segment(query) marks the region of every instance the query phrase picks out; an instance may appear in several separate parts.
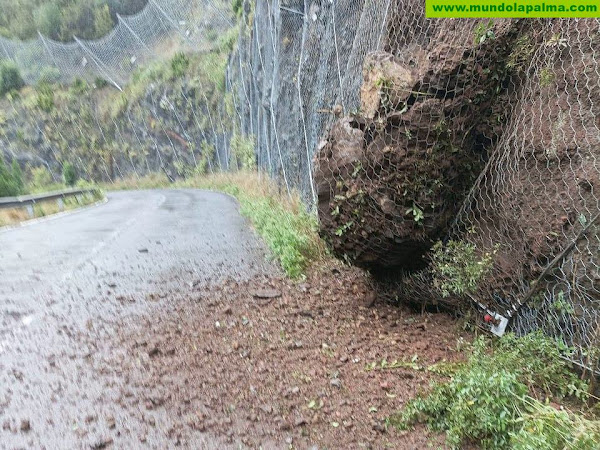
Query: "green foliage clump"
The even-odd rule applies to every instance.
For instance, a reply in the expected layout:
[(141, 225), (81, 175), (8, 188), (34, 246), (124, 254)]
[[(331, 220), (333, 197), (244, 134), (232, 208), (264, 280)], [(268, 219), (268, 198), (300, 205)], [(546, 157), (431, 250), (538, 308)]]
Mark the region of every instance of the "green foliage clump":
[(88, 83), (84, 80), (80, 78), (76, 78), (71, 85), (69, 89), (71, 93), (77, 96), (81, 95), (85, 93), (86, 93), (89, 88), (89, 87)]
[(528, 404), (530, 411), (520, 419), (520, 426), (518, 431), (511, 434), (511, 448), (515, 450), (552, 450), (559, 449), (592, 450), (598, 449), (600, 441), (600, 421), (587, 419), (579, 415), (556, 409), (548, 405), (533, 401)]
[[(530, 396), (540, 389), (549, 395), (559, 397), (575, 395), (585, 399), (586, 383), (578, 379), (561, 356), (560, 346), (540, 333), (533, 333), (521, 338), (509, 334), (493, 343), (484, 338), (476, 339), (468, 360), (454, 375), (449, 382), (434, 384), (430, 393), (410, 401), (403, 411), (389, 421), (403, 430), (418, 422), (427, 423), (435, 431), (446, 431), (448, 444), (453, 448), (461, 448), (466, 442), (477, 442), (485, 449), (526, 448), (538, 448), (517, 446), (518, 442), (525, 442), (528, 438), (522, 433), (535, 429), (543, 430), (543, 425), (533, 423), (541, 418), (536, 412), (542, 404)], [(539, 447), (544, 448), (564, 448), (560, 447)]]
[(43, 34), (53, 39), (58, 39), (60, 35), (60, 31), (62, 19), (61, 14), (60, 6), (55, 3), (48, 2), (40, 5), (38, 8), (33, 11), (33, 17), (36, 28)]
[(243, 11), (243, 0), (233, 0), (232, 3), (232, 9), (234, 13), (237, 17), (240, 17), (242, 15)]
[(482, 22), (477, 25), (474, 30), (474, 44), (476, 45), (481, 44), (487, 40), (491, 40), (495, 39), (495, 34), (493, 30), (494, 26), (494, 22), (491, 18), (488, 22)]
[(29, 178), (28, 189), (32, 192), (42, 192), (51, 190), (57, 186), (53, 179), (51, 174), (47, 168), (43, 166), (31, 168)]
[(16, 160), (13, 160), (11, 166), (7, 167), (3, 159), (0, 157), (0, 197), (10, 197), (19, 195), (24, 192), (24, 184), (22, 171)]
[(36, 89), (37, 93), (37, 106), (43, 111), (47, 112), (51, 112), (54, 107), (54, 91), (51, 85), (47, 83), (43, 82), (38, 84)]
[(1, 96), (13, 90), (17, 90), (21, 88), (24, 84), (19, 71), (15, 64), (9, 61), (0, 61), (0, 96)]
[(175, 78), (182, 78), (186, 73), (190, 65), (190, 61), (188, 57), (182, 52), (177, 52), (173, 57), (170, 62), (172, 76)]
[(41, 69), (39, 81), (37, 82), (40, 83), (51, 84), (55, 84), (59, 82), (60, 78), (60, 72), (58, 68), (48, 66)]
[(74, 36), (89, 39), (96, 39), (111, 31), (117, 13), (127, 15), (138, 12), (147, 4), (147, 0), (0, 0), (0, 32), (8, 37), (25, 40), (37, 37), (38, 31), (55, 40), (66, 41), (72, 41)]
[(63, 178), (65, 183), (69, 186), (74, 186), (77, 180), (77, 174), (74, 166), (68, 162), (63, 164)]
[(297, 278), (301, 276), (306, 268), (313, 252), (311, 244), (311, 234), (316, 233), (316, 222), (312, 216), (302, 212), (293, 213), (277, 203), (271, 198), (256, 199), (244, 198), (240, 192), (236, 192), (241, 204), (241, 213), (250, 219), (258, 232), (264, 238), (271, 250), (278, 258), (284, 271), (292, 278)]
[(109, 7), (106, 3), (105, 5), (99, 5), (94, 11), (94, 26), (95, 32), (97, 36), (103, 36), (107, 34), (111, 31), (114, 26)]
[(442, 242), (437, 242), (433, 247), (430, 255), (434, 286), (444, 298), (453, 295), (459, 296), (475, 292), (479, 284), (492, 267), (494, 252), (490, 253), (479, 254), (475, 245), (466, 242), (450, 240), (445, 246)]
[(99, 77), (96, 77), (94, 83), (95, 88), (100, 89), (104, 88), (105, 87), (109, 84), (109, 82), (103, 78)]
[(252, 170), (256, 168), (256, 161), (254, 141), (254, 137), (252, 136), (246, 137), (238, 133), (234, 133), (231, 139), (230, 145), (232, 153), (239, 166), (239, 168), (247, 170)]
[(556, 77), (554, 73), (551, 68), (547, 67), (545, 67), (540, 70), (539, 75), (539, 83), (541, 87), (547, 87), (551, 85), (555, 80)]

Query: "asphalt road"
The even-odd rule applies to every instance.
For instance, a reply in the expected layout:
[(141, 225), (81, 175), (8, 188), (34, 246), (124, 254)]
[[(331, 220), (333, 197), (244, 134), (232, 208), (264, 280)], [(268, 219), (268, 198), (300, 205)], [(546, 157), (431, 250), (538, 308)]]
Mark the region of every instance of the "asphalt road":
[[(109, 334), (111, 318), (136, 317), (140, 312), (149, 313), (166, 293), (193, 291), (196, 286), (214, 283), (230, 278), (240, 280), (273, 270), (265, 257), (265, 248), (238, 213), (235, 201), (226, 195), (196, 190), (154, 190), (110, 193), (108, 203), (71, 214), (9, 230), (0, 230), (0, 448), (100, 448), (116, 422), (121, 426), (115, 448), (166, 447), (170, 445), (160, 430), (140, 430), (139, 413), (129, 410), (123, 399), (127, 380), (104, 380), (92, 368), (90, 362), (101, 347), (101, 343), (84, 349), (80, 338), (88, 330), (104, 327)], [(199, 434), (196, 448), (214, 446)], [(144, 444), (139, 444), (142, 431)]]

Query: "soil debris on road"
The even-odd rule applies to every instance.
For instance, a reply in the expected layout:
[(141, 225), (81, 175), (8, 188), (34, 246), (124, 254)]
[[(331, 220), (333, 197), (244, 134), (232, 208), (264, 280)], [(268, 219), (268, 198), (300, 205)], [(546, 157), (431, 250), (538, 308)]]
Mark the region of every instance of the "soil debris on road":
[[(382, 304), (370, 307), (372, 292), (365, 274), (358, 269), (339, 266), (335, 271), (323, 267), (313, 270), (301, 284), (283, 278), (259, 276), (245, 282), (228, 281), (218, 286), (198, 290), (194, 299), (178, 294), (161, 299), (154, 314), (115, 324), (115, 339), (104, 340), (105, 350), (91, 363), (106, 376), (118, 376), (128, 393), (123, 399), (131, 408), (141, 410), (147, 427), (162, 429), (173, 442), (186, 448), (193, 447), (194, 435), (199, 432), (213, 436), (220, 447), (281, 448), (426, 448), (432, 438), (423, 428), (401, 433), (386, 426), (386, 419), (419, 391), (426, 388), (436, 375), (427, 368), (435, 364), (455, 361), (461, 357), (456, 348), (458, 335), (455, 321), (445, 314), (417, 313), (405, 308)], [(165, 409), (172, 422), (162, 425), (151, 413)]]

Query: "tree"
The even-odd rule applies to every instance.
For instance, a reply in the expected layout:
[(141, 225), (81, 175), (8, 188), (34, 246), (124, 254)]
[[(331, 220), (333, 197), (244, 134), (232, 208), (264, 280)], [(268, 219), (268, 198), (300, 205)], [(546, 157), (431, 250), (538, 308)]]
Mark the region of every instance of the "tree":
[(77, 174), (74, 166), (68, 162), (63, 164), (63, 174), (64, 182), (69, 186), (74, 186), (77, 180)]

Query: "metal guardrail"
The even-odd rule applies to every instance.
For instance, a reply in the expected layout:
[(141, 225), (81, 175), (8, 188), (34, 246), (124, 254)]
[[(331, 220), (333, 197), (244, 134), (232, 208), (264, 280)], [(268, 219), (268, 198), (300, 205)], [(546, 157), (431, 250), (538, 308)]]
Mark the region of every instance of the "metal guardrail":
[(47, 193), (29, 195), (13, 197), (0, 197), (0, 209), (27, 208), (30, 216), (33, 216), (33, 206), (37, 203), (55, 200), (59, 201), (59, 208), (62, 209), (64, 198), (69, 197), (82, 195), (97, 192), (98, 188), (87, 188), (85, 189), (69, 189)]

